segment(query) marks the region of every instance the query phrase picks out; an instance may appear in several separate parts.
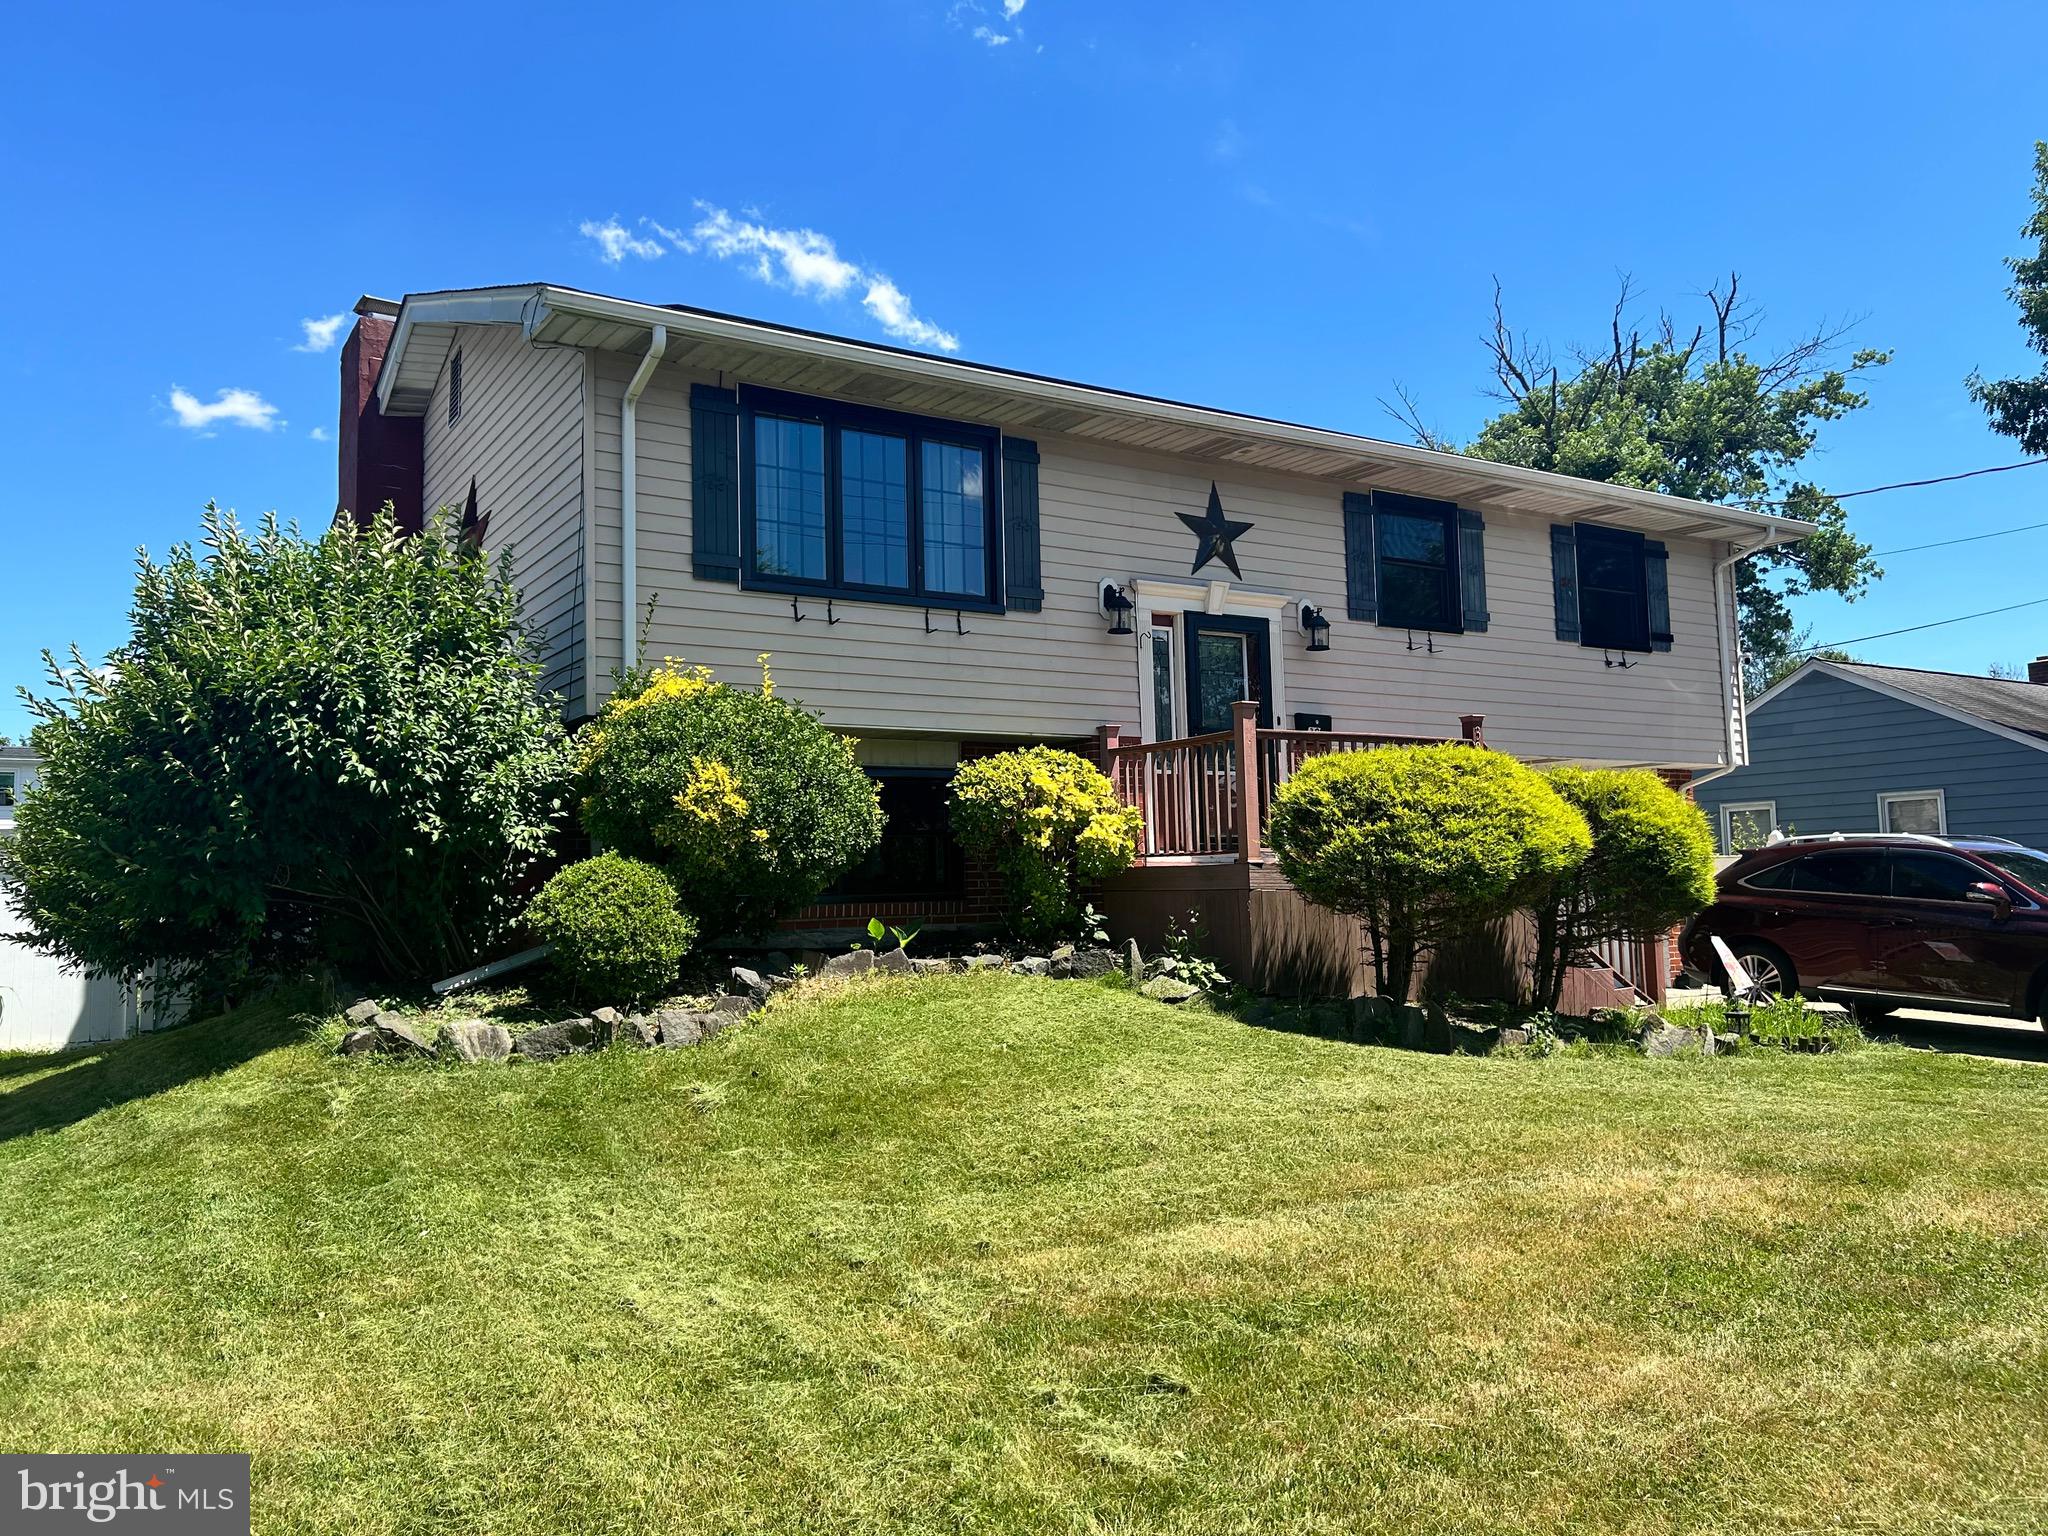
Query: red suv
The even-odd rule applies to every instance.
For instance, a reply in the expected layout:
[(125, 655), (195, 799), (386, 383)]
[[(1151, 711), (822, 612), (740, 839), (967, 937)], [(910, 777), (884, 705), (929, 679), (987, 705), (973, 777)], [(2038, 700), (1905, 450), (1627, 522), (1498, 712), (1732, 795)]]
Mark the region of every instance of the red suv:
[(1719, 874), (1717, 901), (1686, 925), (1680, 950), (1691, 973), (1716, 979), (1722, 974), (1707, 939), (1718, 935), (1759, 984), (1775, 992), (1824, 996), (1850, 1005), (1864, 1017), (1881, 1017), (1902, 1008), (1928, 1008), (2041, 1020), (2048, 997), (2048, 855), (1996, 838), (1945, 838), (1900, 834), (1796, 838), (1747, 853)]

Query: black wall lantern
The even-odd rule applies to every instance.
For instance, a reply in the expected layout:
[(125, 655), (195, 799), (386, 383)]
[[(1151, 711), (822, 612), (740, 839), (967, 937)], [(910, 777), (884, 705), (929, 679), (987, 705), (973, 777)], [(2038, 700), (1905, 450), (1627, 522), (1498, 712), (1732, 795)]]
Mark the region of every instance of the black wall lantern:
[(1300, 624), (1307, 637), (1307, 651), (1312, 652), (1326, 652), (1330, 649), (1329, 642), (1330, 622), (1320, 609), (1304, 604), (1300, 611)]
[(1108, 632), (1111, 636), (1128, 636), (1134, 633), (1130, 620), (1130, 616), (1135, 606), (1134, 600), (1113, 582), (1105, 582), (1101, 594), (1101, 605), (1104, 611), (1113, 620)]

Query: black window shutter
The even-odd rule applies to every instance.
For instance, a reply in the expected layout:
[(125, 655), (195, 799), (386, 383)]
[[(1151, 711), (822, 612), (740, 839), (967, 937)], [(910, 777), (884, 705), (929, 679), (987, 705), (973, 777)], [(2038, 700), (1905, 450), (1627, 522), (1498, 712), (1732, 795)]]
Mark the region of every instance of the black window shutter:
[(1644, 545), (1645, 583), (1648, 602), (1649, 636), (1652, 651), (1670, 651), (1673, 643), (1668, 582), (1668, 551), (1662, 542), (1646, 540)]
[(1476, 511), (1460, 508), (1458, 512), (1458, 543), (1462, 601), (1462, 628), (1467, 633), (1486, 633), (1490, 617), (1487, 606), (1484, 548), (1484, 520)]
[(1027, 612), (1041, 612), (1044, 598), (1041, 574), (1039, 492), (1039, 455), (1034, 441), (1006, 436), (1002, 441), (1003, 477), (1002, 482), (1006, 603), (1010, 609)]
[(1346, 492), (1343, 499), (1348, 618), (1356, 621), (1377, 622), (1375, 547), (1373, 511), (1370, 497), (1362, 493)]
[(1576, 643), (1580, 640), (1579, 606), (1578, 602), (1575, 531), (1570, 525), (1551, 525), (1551, 544), (1555, 607), (1555, 631), (1557, 640)]
[(694, 576), (700, 580), (739, 582), (741, 573), (739, 485), (738, 405), (733, 391), (695, 383), (691, 396), (692, 495), (693, 519), (692, 551)]

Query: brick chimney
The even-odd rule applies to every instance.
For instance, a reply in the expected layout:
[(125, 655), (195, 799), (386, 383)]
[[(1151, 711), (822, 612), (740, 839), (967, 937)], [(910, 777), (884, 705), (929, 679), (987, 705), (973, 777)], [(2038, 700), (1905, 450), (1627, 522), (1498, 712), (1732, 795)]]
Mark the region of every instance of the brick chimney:
[(395, 326), (396, 305), (366, 296), (355, 305), (357, 320), (341, 351), (337, 515), (349, 514), (364, 526), (387, 501), (392, 505), (400, 528), (416, 533), (423, 523), (423, 418), (384, 417), (374, 396), (377, 375)]
[(2048, 655), (2029, 661), (2027, 668), (2027, 680), (2034, 684), (2048, 684)]

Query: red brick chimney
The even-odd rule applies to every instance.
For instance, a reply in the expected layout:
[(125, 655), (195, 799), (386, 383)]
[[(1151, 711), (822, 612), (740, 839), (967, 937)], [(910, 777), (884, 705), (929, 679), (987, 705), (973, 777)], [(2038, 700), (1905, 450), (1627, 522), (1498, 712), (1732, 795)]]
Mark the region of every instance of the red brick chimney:
[(2048, 684), (2048, 655), (2029, 661), (2027, 668), (2027, 680), (2034, 684)]
[(339, 469), (337, 516), (348, 514), (365, 526), (386, 501), (391, 504), (400, 528), (417, 532), (423, 523), (423, 418), (384, 417), (374, 396), (377, 376), (395, 325), (396, 305), (366, 296), (354, 307), (358, 318), (340, 353)]

